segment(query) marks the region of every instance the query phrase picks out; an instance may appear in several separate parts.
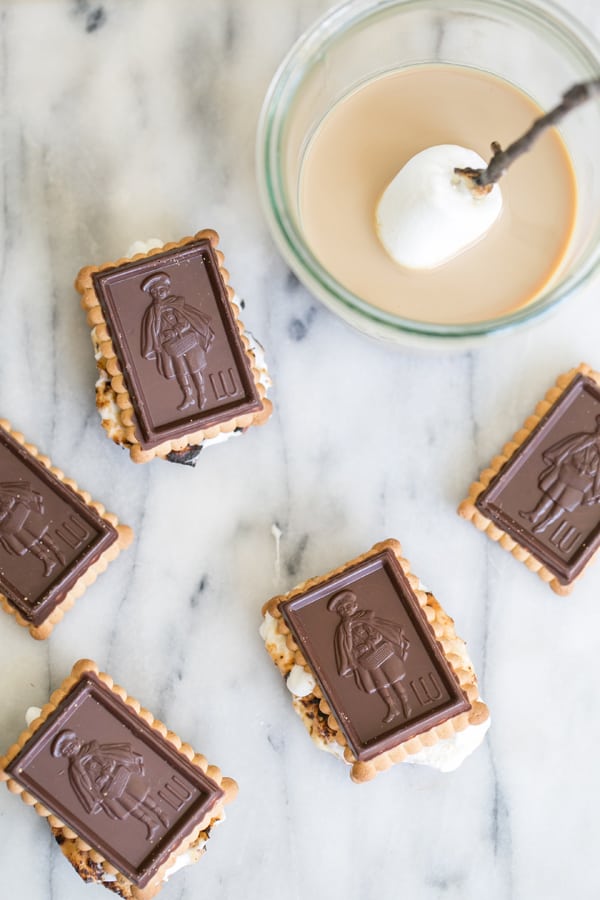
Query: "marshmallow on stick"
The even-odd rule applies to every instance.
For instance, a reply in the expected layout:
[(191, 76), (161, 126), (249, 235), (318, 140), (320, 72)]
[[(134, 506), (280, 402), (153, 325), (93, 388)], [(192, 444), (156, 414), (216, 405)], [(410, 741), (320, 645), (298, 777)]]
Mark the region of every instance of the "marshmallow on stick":
[(485, 235), (497, 219), (502, 209), (502, 196), (499, 186), (495, 185), (486, 193), (476, 194), (456, 171), (457, 167), (485, 168), (485, 161), (474, 151), (455, 145), (446, 144), (429, 147), (412, 157), (398, 173), (384, 191), (376, 211), (377, 232), (383, 245), (391, 257), (399, 264), (414, 269), (430, 269), (445, 263), (472, 245)]

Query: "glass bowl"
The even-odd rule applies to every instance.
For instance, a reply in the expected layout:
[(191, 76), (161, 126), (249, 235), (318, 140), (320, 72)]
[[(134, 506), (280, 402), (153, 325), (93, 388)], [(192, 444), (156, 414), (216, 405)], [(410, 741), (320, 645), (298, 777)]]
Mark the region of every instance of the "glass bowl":
[(345, 288), (318, 262), (305, 240), (299, 213), (299, 188), (303, 156), (309, 142), (328, 111), (349, 92), (377, 76), (409, 66), (433, 63), (473, 67), (511, 82), (545, 110), (556, 104), (564, 91), (573, 84), (600, 76), (600, 45), (582, 25), (549, 0), (406, 0), (351, 0), (327, 13), (301, 36), (281, 64), (270, 85), (259, 120), (257, 139), (257, 174), (261, 200), (271, 233), (283, 257), (304, 285), (331, 310), (363, 333), (400, 344), (457, 347), (537, 321), (588, 279), (600, 262), (600, 102), (589, 102), (563, 120), (560, 131), (571, 157), (579, 188), (575, 228), (567, 256), (557, 278), (528, 305), (494, 318), (462, 324), (439, 324), (406, 318), (382, 311)]

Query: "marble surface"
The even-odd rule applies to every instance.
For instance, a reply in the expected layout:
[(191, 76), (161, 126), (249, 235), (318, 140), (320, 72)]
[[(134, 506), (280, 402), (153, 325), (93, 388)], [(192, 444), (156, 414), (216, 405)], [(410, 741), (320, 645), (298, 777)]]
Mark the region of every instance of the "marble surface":
[[(402, 896), (414, 900), (590, 899), (599, 896), (597, 794), (600, 721), (597, 681), (600, 568), (590, 571), (571, 599), (560, 599), (517, 562), (455, 516), (455, 508), (472, 478), (521, 422), (558, 373), (583, 359), (600, 367), (598, 280), (588, 285), (552, 319), (508, 341), (452, 356), (422, 356), (385, 348), (350, 330), (307, 294), (282, 263), (262, 222), (254, 179), (253, 137), (260, 104), (271, 75), (291, 41), (328, 5), (328, 0), (168, 0), (90, 2), (0, 1), (0, 292), (0, 412), (136, 531), (136, 542), (77, 604), (47, 642), (37, 643), (4, 614), (0, 623), (1, 745), (7, 747), (22, 729), (25, 707), (43, 702), (79, 657), (90, 657), (240, 784), (240, 794), (199, 865), (174, 877), (161, 894), (167, 900), (194, 898), (356, 900)], [(483, 747), (452, 775), (403, 765), (362, 787), (351, 784), (345, 766), (312, 747), (257, 633), (260, 606), (269, 596), (339, 564), (387, 536), (399, 537), (416, 573), (435, 591), (468, 642), (494, 722)], [(205, 226), (219, 230), (233, 284), (246, 302), (244, 321), (267, 347), (277, 409), (269, 425), (202, 454), (196, 470), (157, 462), (137, 467), (102, 434), (93, 400), (95, 370), (88, 331), (71, 283), (80, 265), (117, 257), (138, 237), (178, 238)], [(98, 887), (85, 887), (62, 858), (43, 821), (2, 788), (0, 795), (1, 896), (56, 900), (109, 897)], [(569, 8), (600, 36), (600, 9), (595, 0), (572, 0)], [(272, 532), (274, 522), (282, 532), (279, 564)]]

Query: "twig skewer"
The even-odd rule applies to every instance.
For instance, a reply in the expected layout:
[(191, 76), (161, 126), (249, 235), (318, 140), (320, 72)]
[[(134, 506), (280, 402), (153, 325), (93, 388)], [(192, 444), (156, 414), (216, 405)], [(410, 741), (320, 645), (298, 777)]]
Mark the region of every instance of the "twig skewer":
[(472, 191), (478, 194), (487, 194), (515, 160), (529, 150), (539, 135), (547, 129), (556, 125), (571, 111), (595, 96), (600, 96), (600, 78), (574, 85), (563, 96), (561, 102), (547, 113), (536, 119), (528, 130), (519, 138), (503, 150), (498, 142), (494, 141), (491, 145), (493, 155), (486, 169), (475, 169), (470, 167), (453, 169), (455, 173), (467, 180)]

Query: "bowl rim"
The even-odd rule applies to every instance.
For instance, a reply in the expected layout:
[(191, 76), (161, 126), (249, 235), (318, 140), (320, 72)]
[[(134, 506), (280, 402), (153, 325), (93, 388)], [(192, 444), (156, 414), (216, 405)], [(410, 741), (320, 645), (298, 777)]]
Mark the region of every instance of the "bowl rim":
[[(256, 174), (261, 204), (272, 236), (282, 256), (304, 285), (334, 312), (362, 330), (374, 331), (397, 340), (406, 337), (436, 338), (450, 344), (469, 337), (481, 337), (507, 331), (543, 317), (590, 279), (600, 267), (600, 225), (596, 230), (593, 249), (565, 278), (554, 284), (525, 306), (496, 317), (463, 323), (433, 323), (404, 317), (379, 309), (343, 286), (321, 264), (304, 241), (286, 207), (284, 189), (278, 165), (285, 114), (280, 105), (288, 90), (295, 91), (308, 71), (316, 48), (322, 51), (352, 28), (371, 18), (382, 16), (395, 8), (424, 7), (448, 11), (444, 0), (346, 0), (322, 15), (302, 33), (287, 53), (274, 74), (264, 99), (258, 122), (256, 140)], [(477, 10), (493, 9), (532, 19), (535, 23), (558, 37), (588, 69), (590, 78), (600, 76), (600, 43), (583, 24), (552, 0), (477, 0)]]

